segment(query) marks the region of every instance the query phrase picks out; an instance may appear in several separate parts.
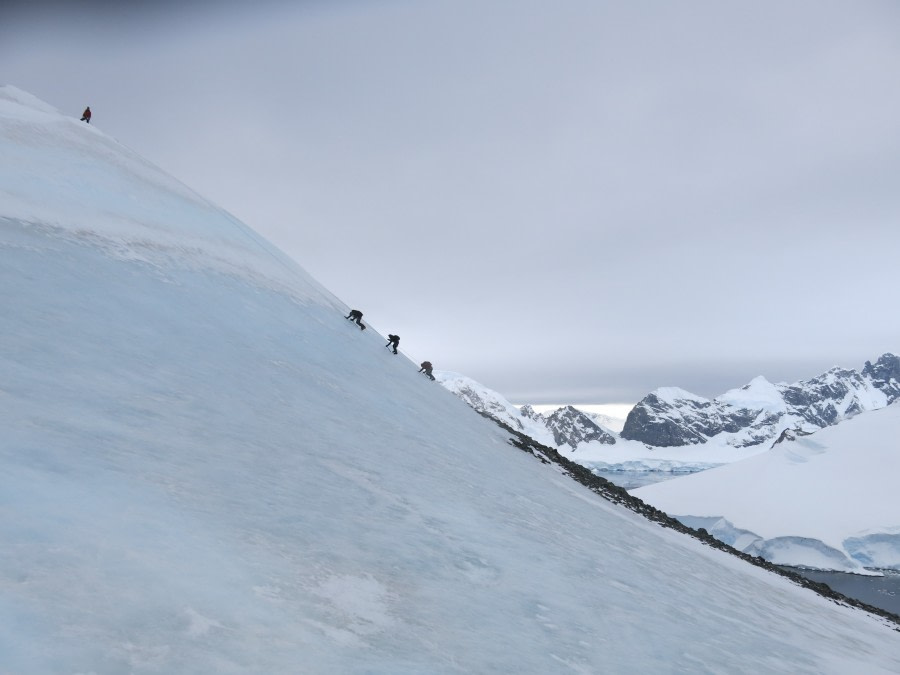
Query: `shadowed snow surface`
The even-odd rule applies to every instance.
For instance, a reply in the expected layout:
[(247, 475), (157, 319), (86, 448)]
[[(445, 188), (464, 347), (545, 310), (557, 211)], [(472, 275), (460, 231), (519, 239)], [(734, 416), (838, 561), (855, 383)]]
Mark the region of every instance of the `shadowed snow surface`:
[(620, 509), (508, 445), (506, 434), (384, 347), (383, 337), (343, 320), (347, 308), (257, 236), (92, 128), (38, 107), (26, 94), (0, 88), (0, 176), (4, 190), (0, 216), (0, 313), (0, 542), (0, 673), (578, 673), (695, 672), (872, 673), (900, 671), (900, 634), (862, 612), (837, 605)]

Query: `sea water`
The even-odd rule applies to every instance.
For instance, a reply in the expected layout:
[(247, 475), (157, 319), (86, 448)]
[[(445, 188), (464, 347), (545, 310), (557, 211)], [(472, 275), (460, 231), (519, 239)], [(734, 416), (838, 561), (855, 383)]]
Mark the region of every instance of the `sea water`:
[(784, 567), (782, 568), (796, 573), (813, 581), (824, 583), (839, 593), (893, 613), (900, 615), (900, 571), (890, 570), (879, 570), (885, 576), (868, 576), (832, 571), (821, 571), (790, 567)]
[(691, 472), (651, 471), (614, 471), (592, 468), (592, 473), (606, 479), (618, 486), (629, 490), (687, 475)]

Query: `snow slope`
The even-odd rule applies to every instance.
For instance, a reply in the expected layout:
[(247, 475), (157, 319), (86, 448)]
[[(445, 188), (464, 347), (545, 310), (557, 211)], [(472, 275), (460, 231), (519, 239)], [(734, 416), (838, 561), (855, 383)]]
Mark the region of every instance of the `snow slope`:
[(892, 404), (884, 409), (870, 411), (811, 435), (776, 444), (772, 450), (745, 460), (697, 474), (633, 490), (633, 494), (691, 526), (705, 528), (712, 534), (737, 548), (781, 564), (860, 572), (865, 567), (900, 569), (900, 502), (896, 481), (900, 466), (900, 405)]
[(383, 347), (384, 339), (344, 321), (345, 306), (247, 228), (93, 128), (59, 115), (16, 89), (2, 88), (0, 101), (0, 335), (0, 673), (594, 673), (679, 672), (887, 673), (900, 671), (900, 633), (871, 616), (826, 600), (611, 504), (509, 445), (507, 434)]

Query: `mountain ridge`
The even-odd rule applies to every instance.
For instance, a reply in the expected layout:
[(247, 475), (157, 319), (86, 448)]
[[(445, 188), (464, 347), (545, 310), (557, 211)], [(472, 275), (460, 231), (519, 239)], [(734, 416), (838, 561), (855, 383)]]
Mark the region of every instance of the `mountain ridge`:
[[(750, 448), (775, 441), (785, 432), (807, 434), (850, 418), (861, 412), (883, 408), (900, 397), (900, 357), (888, 352), (874, 362), (866, 361), (861, 372), (836, 366), (817, 376), (791, 384), (772, 384), (763, 376), (758, 376), (742, 387), (731, 390), (713, 399), (707, 399), (677, 387), (660, 387), (644, 397), (628, 414), (622, 431), (618, 433), (606, 427), (593, 416), (572, 406), (563, 406), (547, 415), (538, 414), (529, 404), (517, 409), (500, 394), (469, 378), (455, 373), (445, 373), (440, 380), (442, 384), (476, 410), (523, 431), (528, 427), (539, 442), (559, 448), (567, 445), (573, 452), (584, 444), (614, 445), (620, 439), (637, 442), (652, 448), (673, 448), (703, 444), (715, 439), (727, 453), (728, 448)], [(726, 462), (741, 456), (722, 454), (719, 461)], [(545, 430), (553, 437), (549, 442)]]
[(628, 413), (621, 437), (659, 447), (702, 444), (717, 436), (728, 437), (728, 444), (737, 447), (754, 446), (772, 441), (788, 428), (808, 433), (840, 422), (864, 411), (881, 409), (900, 397), (900, 357), (886, 352), (873, 364), (867, 360), (862, 371), (835, 367), (818, 376), (791, 384), (773, 385), (760, 376), (750, 383), (714, 399), (705, 399), (681, 390), (660, 389), (650, 393)]

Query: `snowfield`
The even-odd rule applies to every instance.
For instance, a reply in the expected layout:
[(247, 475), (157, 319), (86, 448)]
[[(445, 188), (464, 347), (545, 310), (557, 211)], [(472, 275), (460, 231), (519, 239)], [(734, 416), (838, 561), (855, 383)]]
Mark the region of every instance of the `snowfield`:
[(900, 673), (900, 631), (880, 618), (834, 603), (614, 505), (508, 444), (508, 435), (385, 347), (383, 337), (343, 320), (348, 308), (259, 236), (95, 128), (63, 116), (16, 88), (4, 87), (0, 98), (0, 369), (0, 673), (325, 673)]
[(776, 444), (770, 451), (730, 465), (634, 490), (633, 494), (694, 528), (704, 527), (715, 536), (737, 548), (779, 564), (864, 573), (866, 568), (900, 569), (900, 510), (898, 506), (896, 478), (900, 457), (897, 440), (900, 436), (900, 405), (892, 404), (884, 409), (870, 411), (810, 435)]

